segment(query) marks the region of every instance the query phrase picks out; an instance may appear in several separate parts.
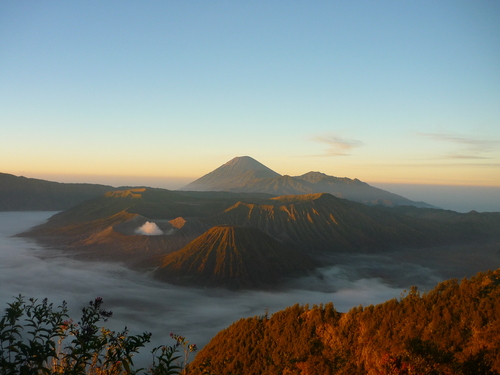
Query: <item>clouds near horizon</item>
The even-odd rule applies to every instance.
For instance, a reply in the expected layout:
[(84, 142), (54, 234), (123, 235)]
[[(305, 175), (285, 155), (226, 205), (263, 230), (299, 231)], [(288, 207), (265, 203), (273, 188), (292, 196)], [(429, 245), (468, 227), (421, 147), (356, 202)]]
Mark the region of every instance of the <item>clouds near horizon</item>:
[(324, 154), (319, 155), (321, 156), (346, 156), (351, 155), (351, 151), (355, 148), (363, 146), (363, 142), (356, 140), (343, 138), (334, 134), (326, 134), (324, 135), (318, 135), (311, 137), (312, 141), (321, 143), (327, 145), (327, 149)]
[[(490, 138), (481, 138), (470, 136), (460, 135), (448, 133), (428, 133), (418, 132), (419, 136), (432, 141), (441, 142), (455, 147), (446, 154), (445, 158), (454, 159), (486, 160), (495, 159), (495, 156), (491, 154), (496, 151), (500, 150), (500, 139)], [(438, 149), (441, 150), (443, 147)]]

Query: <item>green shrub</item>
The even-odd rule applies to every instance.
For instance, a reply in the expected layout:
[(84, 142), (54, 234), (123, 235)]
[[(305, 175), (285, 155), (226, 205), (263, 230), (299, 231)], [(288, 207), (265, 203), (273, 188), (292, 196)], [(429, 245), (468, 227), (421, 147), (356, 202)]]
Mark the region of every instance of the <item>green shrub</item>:
[[(97, 298), (82, 309), (82, 317), (76, 322), (69, 317), (66, 302), (56, 308), (45, 299), (40, 303), (35, 299), (30, 299), (28, 303), (20, 294), (6, 309), (0, 321), (0, 374), (5, 375), (59, 374), (72, 375), (88, 374), (101, 375), (114, 375), (147, 373), (156, 375), (179, 374), (185, 370), (189, 354), (196, 350), (196, 345), (190, 344), (184, 337), (172, 334), (170, 335), (177, 342), (171, 346), (158, 346), (151, 351), (153, 357), (152, 364), (146, 369), (134, 369), (133, 356), (150, 341), (151, 333), (131, 336), (126, 328), (120, 332), (115, 332), (99, 325), (112, 316), (112, 312), (102, 309), (103, 299)], [(184, 354), (183, 359), (180, 353), (181, 349)]]

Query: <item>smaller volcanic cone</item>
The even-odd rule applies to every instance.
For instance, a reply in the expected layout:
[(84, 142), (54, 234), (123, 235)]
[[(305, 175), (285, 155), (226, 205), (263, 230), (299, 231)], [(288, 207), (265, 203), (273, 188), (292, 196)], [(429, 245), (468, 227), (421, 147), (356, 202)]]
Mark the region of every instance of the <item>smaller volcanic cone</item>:
[(141, 226), (134, 231), (138, 234), (145, 235), (153, 235), (151, 236), (158, 235), (162, 235), (163, 233), (164, 232), (160, 229), (156, 223), (147, 221)]
[(162, 280), (179, 284), (203, 286), (220, 286), (232, 289), (247, 288), (251, 289), (276, 286), (286, 278), (296, 276), (304, 275), (314, 268), (315, 264), (311, 259), (287, 247), (277, 240), (256, 228), (250, 227), (228, 226), (223, 225), (212, 228), (180, 250), (165, 256), (160, 267), (155, 273), (155, 277)]

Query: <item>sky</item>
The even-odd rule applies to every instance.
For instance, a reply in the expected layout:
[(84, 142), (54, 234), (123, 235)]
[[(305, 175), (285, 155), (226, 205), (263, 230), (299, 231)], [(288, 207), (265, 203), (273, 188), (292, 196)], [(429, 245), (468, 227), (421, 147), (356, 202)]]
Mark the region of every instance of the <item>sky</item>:
[(153, 186), (177, 189), (238, 156), (249, 155), (281, 174), (298, 175), (313, 171), (380, 184), (486, 186), (500, 189), (500, 4), (496, 1), (265, 1), (81, 1), (0, 1), (0, 172), (59, 181)]

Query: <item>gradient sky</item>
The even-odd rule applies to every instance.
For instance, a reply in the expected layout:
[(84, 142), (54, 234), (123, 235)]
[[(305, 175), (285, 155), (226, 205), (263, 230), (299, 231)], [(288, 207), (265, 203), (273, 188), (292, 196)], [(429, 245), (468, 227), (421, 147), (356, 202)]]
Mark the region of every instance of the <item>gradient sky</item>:
[(0, 1), (0, 172), (61, 181), (179, 187), (207, 173), (236, 156), (249, 155), (281, 174), (298, 175), (314, 170), (341, 177), (358, 178), (367, 182), (418, 184), (473, 185), (500, 187), (500, 1), (157, 1), (48, 1)]

